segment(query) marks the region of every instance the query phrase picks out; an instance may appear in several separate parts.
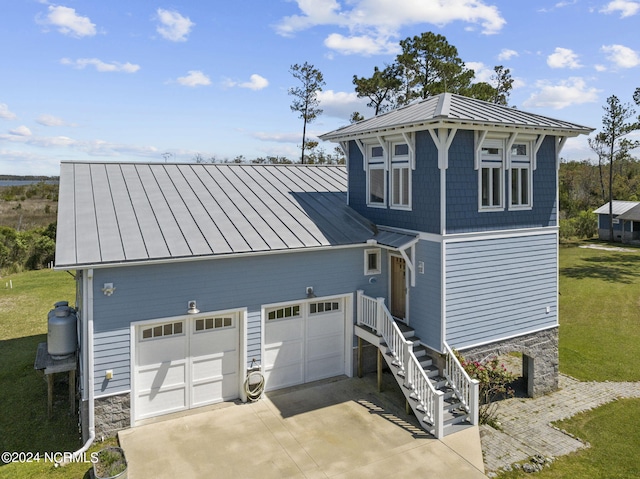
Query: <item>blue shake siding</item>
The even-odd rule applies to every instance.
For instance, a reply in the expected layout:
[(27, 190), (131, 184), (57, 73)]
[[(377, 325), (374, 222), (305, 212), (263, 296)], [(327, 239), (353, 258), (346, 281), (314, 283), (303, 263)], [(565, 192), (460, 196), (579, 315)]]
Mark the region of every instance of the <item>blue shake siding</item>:
[(555, 234), (459, 242), (446, 244), (446, 339), (452, 347), (461, 348), (497, 340), (557, 325), (558, 310), (557, 305), (557, 238)]
[[(555, 137), (546, 137), (537, 153), (537, 168), (533, 173), (533, 208), (529, 210), (509, 210), (507, 205), (501, 212), (479, 212), (478, 187), (479, 172), (474, 168), (474, 132), (470, 130), (458, 130), (449, 149), (449, 165), (446, 171), (446, 229), (449, 234), (498, 230), (555, 226), (557, 206), (556, 199), (556, 176)], [(349, 205), (374, 223), (436, 234), (440, 234), (440, 173), (437, 162), (437, 149), (428, 131), (415, 132), (416, 168), (412, 173), (412, 211), (395, 210), (390, 208), (367, 207), (366, 202), (366, 174), (360, 149), (351, 140), (349, 148)], [(506, 205), (509, 198), (508, 176), (506, 173), (503, 190)], [(387, 183), (387, 199), (391, 191)]]
[[(368, 283), (370, 276), (364, 276), (364, 247), (311, 252), (276, 254), (250, 257), (101, 269), (94, 270), (94, 325), (95, 379), (94, 390), (97, 397), (130, 389), (130, 322), (186, 315), (188, 300), (196, 300), (198, 307), (202, 312), (247, 308), (247, 356), (249, 363), (254, 357), (260, 362), (261, 326), (261, 306), (265, 304), (306, 299), (305, 288), (312, 285), (317, 297), (349, 293), (362, 289), (372, 297), (386, 296), (386, 281), (381, 280), (373, 284)], [(105, 282), (114, 283), (116, 291), (111, 297), (104, 296), (100, 290)], [(386, 255), (383, 249), (381, 278), (387, 277)], [(107, 369), (114, 369), (114, 380), (102, 382)]]

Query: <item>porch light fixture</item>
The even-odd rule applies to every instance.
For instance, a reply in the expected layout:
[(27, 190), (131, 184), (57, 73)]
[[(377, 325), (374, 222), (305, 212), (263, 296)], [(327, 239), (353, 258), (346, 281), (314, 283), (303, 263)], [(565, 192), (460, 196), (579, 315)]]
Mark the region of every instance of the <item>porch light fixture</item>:
[(316, 296), (314, 293), (313, 287), (306, 287), (306, 292), (307, 298), (315, 298)]
[(196, 302), (195, 300), (192, 300), (188, 302), (188, 308), (187, 313), (190, 314), (196, 314), (200, 312), (200, 311), (201, 310), (197, 309)]

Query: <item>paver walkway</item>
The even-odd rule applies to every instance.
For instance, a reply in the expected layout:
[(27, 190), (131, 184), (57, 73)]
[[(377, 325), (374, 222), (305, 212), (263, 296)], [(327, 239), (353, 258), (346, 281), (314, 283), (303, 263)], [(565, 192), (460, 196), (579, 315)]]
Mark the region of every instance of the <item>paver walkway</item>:
[(640, 398), (640, 382), (581, 382), (569, 376), (560, 375), (559, 391), (534, 399), (514, 398), (501, 402), (498, 417), (503, 429), (499, 431), (487, 425), (480, 426), (480, 432), (486, 473), (490, 474), (508, 465), (525, 460), (537, 454), (547, 457), (555, 457), (571, 453), (586, 446), (583, 442), (568, 435), (553, 427), (550, 423), (568, 418), (580, 412), (595, 408), (619, 398)]

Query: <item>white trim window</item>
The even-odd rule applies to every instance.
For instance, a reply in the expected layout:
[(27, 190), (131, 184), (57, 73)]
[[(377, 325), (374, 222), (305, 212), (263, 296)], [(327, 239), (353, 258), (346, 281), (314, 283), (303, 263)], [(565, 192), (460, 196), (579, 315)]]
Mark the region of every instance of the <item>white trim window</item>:
[(373, 275), (381, 273), (381, 251), (378, 247), (374, 249), (366, 249), (364, 252), (364, 275)]
[(367, 150), (367, 205), (377, 207), (385, 207), (387, 202), (386, 197), (387, 183), (386, 174), (385, 155), (384, 148), (380, 145), (368, 145)]
[(479, 174), (479, 211), (502, 211), (504, 208), (504, 162), (505, 158), (504, 151), (504, 144), (502, 140), (485, 140), (482, 146), (481, 151)]
[(395, 209), (411, 209), (411, 172), (410, 151), (409, 146), (406, 142), (391, 143), (391, 150), (392, 154), (391, 161), (391, 207)]
[(510, 163), (511, 171), (509, 176), (510, 204), (509, 209), (530, 209), (532, 206), (532, 181), (531, 154), (532, 150), (530, 142), (521, 142), (512, 144), (510, 155)]

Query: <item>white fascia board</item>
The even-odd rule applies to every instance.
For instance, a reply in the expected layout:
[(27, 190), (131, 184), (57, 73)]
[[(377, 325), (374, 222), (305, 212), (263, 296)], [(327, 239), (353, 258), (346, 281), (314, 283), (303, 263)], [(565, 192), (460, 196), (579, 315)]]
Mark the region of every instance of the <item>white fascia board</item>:
[(464, 242), (476, 240), (491, 239), (510, 238), (530, 236), (537, 236), (549, 234), (557, 234), (560, 227), (556, 226), (547, 227), (520, 229), (479, 232), (451, 234), (443, 236), (443, 242), (447, 243)]

